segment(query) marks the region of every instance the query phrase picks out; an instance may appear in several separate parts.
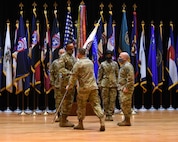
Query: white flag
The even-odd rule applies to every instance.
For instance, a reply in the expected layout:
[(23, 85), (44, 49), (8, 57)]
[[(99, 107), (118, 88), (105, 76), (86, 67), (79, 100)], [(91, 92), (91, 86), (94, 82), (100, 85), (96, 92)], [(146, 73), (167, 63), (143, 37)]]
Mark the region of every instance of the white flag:
[(83, 46), (83, 48), (87, 49), (88, 50), (89, 50), (92, 44), (97, 31), (97, 29), (98, 29), (101, 18), (100, 18), (97, 23), (95, 27), (92, 32), (91, 32), (89, 36), (85, 42)]
[(12, 62), (11, 47), (10, 32), (10, 23), (7, 23), (7, 27), (5, 41), (4, 53), (3, 66), (3, 72), (6, 77), (6, 90), (11, 93), (12, 93), (12, 84), (13, 86), (12, 81)]

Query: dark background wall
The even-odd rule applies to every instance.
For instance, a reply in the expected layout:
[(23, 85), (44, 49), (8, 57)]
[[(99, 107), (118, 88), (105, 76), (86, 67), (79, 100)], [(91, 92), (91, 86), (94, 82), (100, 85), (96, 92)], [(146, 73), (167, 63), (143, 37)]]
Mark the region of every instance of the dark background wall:
[[(158, 28), (160, 21), (163, 21), (163, 34), (164, 52), (166, 52), (167, 46), (167, 41), (169, 33), (169, 22), (173, 20), (174, 28), (174, 32), (177, 36), (178, 27), (177, 29), (178, 24), (178, 20), (177, 16), (178, 10), (177, 5), (175, 0), (164, 1), (162, 0), (84, 0), (87, 7), (87, 36), (91, 31), (95, 21), (98, 20), (100, 10), (99, 6), (103, 1), (104, 7), (104, 15), (106, 22), (108, 19), (108, 5), (110, 2), (113, 6), (113, 18), (116, 22), (116, 46), (118, 46), (118, 41), (120, 29), (121, 20), (122, 16), (122, 4), (125, 3), (127, 7), (126, 8), (128, 24), (129, 28), (129, 32), (131, 32), (131, 27), (133, 7), (134, 2), (137, 6), (137, 11), (138, 29), (139, 35), (141, 31), (141, 21), (144, 20), (145, 22), (146, 39), (146, 44), (149, 45), (149, 35), (150, 25), (151, 21), (154, 21), (156, 29)], [(21, 1), (24, 5), (23, 9), (24, 13), (24, 20), (29, 20), (31, 23), (32, 13), (32, 8), (33, 10), (32, 4), (35, 0), (6, 0), (1, 2), (0, 7), (0, 32), (5, 36), (6, 20), (9, 19), (11, 24), (11, 37), (13, 40), (15, 26), (15, 22), (19, 19), (19, 12), (20, 10), (19, 5)], [(170, 92), (166, 92), (164, 89), (162, 94), (159, 93), (153, 96), (148, 93), (143, 95), (138, 87), (135, 93), (134, 102), (137, 108), (141, 108), (143, 104), (146, 108), (150, 108), (152, 105), (156, 108), (159, 108), (162, 104), (164, 108), (168, 108), (172, 102), (175, 109), (178, 106), (177, 95), (173, 94), (170, 98)], [(65, 17), (66, 15), (67, 0), (36, 0), (37, 6), (37, 13), (39, 21), (43, 21), (43, 4), (47, 3), (48, 7), (47, 9), (48, 13), (48, 17), (51, 24), (53, 19), (53, 12), (54, 8), (53, 5), (55, 1), (58, 3), (58, 17), (60, 25), (60, 31), (62, 36), (64, 32)], [(22, 108), (21, 97), (20, 95), (20, 104), (18, 101), (17, 96), (10, 95), (9, 102), (6, 94), (3, 94), (0, 98), (0, 109), (4, 110), (9, 105), (12, 109), (16, 109), (18, 102)], [(71, 4), (73, 21), (77, 20), (78, 12), (78, 7), (81, 1), (82, 0), (71, 0)], [(45, 99), (43, 94), (38, 96), (40, 101), (39, 102), (39, 106), (44, 110), (45, 104)], [(53, 92), (48, 96), (49, 102), (50, 109), (54, 109), (54, 105)], [(33, 97), (29, 98), (25, 98), (25, 108), (28, 104), (26, 102), (30, 101), (30, 107), (33, 108)], [(163, 87), (166, 88), (166, 82)], [(164, 59), (166, 57), (164, 53)]]

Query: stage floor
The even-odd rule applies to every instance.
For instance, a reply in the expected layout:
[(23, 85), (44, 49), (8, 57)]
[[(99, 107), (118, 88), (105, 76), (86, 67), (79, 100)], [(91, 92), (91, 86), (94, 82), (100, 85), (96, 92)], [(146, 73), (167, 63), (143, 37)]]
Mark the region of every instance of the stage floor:
[[(132, 114), (131, 118), (132, 126), (124, 126), (126, 127), (117, 126), (117, 123), (123, 119), (123, 115), (118, 110), (114, 116), (114, 121), (105, 121), (106, 131), (102, 132), (99, 131), (99, 119), (95, 115), (87, 116), (84, 121), (84, 126), (85, 130), (75, 130), (72, 128), (63, 128), (59, 127), (59, 123), (53, 123), (54, 116), (54, 112), (48, 112), (34, 113), (12, 112), (0, 112), (0, 142), (72, 142), (92, 142), (90, 141), (99, 142), (174, 142), (178, 141), (178, 110), (136, 110), (136, 114)], [(68, 119), (76, 125), (78, 121), (76, 116), (69, 116)]]

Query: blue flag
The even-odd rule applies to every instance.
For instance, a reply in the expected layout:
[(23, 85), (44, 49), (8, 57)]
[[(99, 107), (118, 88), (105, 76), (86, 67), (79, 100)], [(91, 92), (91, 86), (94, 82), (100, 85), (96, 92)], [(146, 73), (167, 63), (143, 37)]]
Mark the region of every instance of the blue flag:
[(114, 51), (115, 43), (115, 37), (112, 35), (114, 35), (113, 32), (114, 32), (113, 29), (113, 25), (112, 21), (113, 23), (112, 19), (112, 15), (110, 12), (109, 16), (109, 20), (107, 26), (107, 38), (108, 40), (107, 45), (107, 49), (113, 51)]
[(18, 52), (17, 57), (17, 64), (16, 75), (16, 79), (20, 78), (25, 77), (27, 76), (29, 72), (28, 71), (28, 57), (27, 59), (28, 55), (27, 42), (25, 28), (23, 18), (24, 17), (20, 16), (19, 24), (19, 28), (17, 34), (17, 47), (16, 51)]
[(158, 72), (158, 89), (161, 93), (162, 91), (162, 87), (164, 79), (164, 72), (163, 57), (163, 48), (162, 33), (162, 27), (161, 24), (158, 32), (157, 45), (157, 66), (158, 70), (157, 68)]
[(125, 9), (122, 10), (123, 14), (122, 17), (121, 28), (119, 38), (119, 47), (121, 51), (125, 51), (126, 52), (130, 55), (130, 46), (129, 39), (128, 28), (127, 24), (126, 11)]
[(31, 40), (31, 49), (32, 47), (31, 56), (31, 65), (32, 79), (31, 83), (35, 90), (40, 94), (41, 92), (41, 76), (40, 78), (41, 74), (41, 56), (39, 36), (40, 36), (39, 33), (39, 24), (37, 28), (36, 17), (34, 13), (33, 14), (32, 19), (32, 23)]
[(28, 55), (27, 42), (25, 28), (23, 18), (21, 14), (19, 21), (19, 25), (17, 30), (17, 34), (16, 43), (13, 53), (13, 58), (17, 60), (13, 60), (13, 66), (15, 69), (14, 80), (14, 84), (16, 88), (16, 94), (17, 94), (23, 91), (23, 79), (29, 75), (29, 69), (28, 71), (29, 65)]
[(52, 40), (52, 46), (51, 44), (52, 48), (52, 61), (53, 61), (58, 58), (58, 50), (60, 47), (60, 34), (59, 27), (59, 23), (57, 19), (57, 17), (56, 15), (53, 21), (53, 24), (51, 36)]
[(134, 67), (135, 75), (135, 83), (134, 85), (135, 87), (139, 85), (139, 75), (138, 60), (139, 62), (138, 55), (138, 45), (137, 41), (138, 41), (137, 24), (137, 18), (135, 10), (133, 13), (133, 21), (132, 25), (131, 40), (131, 44), (130, 42), (131, 48), (131, 62)]
[(148, 71), (152, 79), (152, 93), (154, 93), (157, 88), (158, 90), (158, 75), (157, 68), (156, 53), (156, 48), (155, 35), (155, 31), (154, 26), (155, 25), (151, 24), (151, 31), (150, 44), (149, 49), (148, 64)]
[(93, 41), (92, 44), (92, 54), (94, 66), (94, 71), (96, 80), (97, 80), (98, 72), (99, 65), (98, 62), (98, 43), (97, 36), (95, 36)]

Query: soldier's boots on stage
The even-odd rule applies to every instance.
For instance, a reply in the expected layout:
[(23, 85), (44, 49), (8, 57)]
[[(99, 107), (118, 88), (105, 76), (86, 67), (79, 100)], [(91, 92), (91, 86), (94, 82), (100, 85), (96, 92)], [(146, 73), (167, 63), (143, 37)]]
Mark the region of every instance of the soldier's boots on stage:
[(125, 117), (125, 120), (121, 122), (120, 122), (116, 125), (121, 126), (131, 126), (130, 117)]
[(83, 130), (84, 130), (83, 124), (83, 120), (79, 120), (79, 121), (78, 125), (74, 127), (74, 129)]
[(59, 126), (62, 127), (73, 127), (75, 125), (73, 123), (67, 120), (67, 115), (62, 115), (60, 119), (60, 121)]
[(106, 115), (105, 121), (113, 121), (113, 119), (112, 115)]
[(100, 117), (100, 131), (105, 131), (105, 121), (103, 116), (101, 119)]

